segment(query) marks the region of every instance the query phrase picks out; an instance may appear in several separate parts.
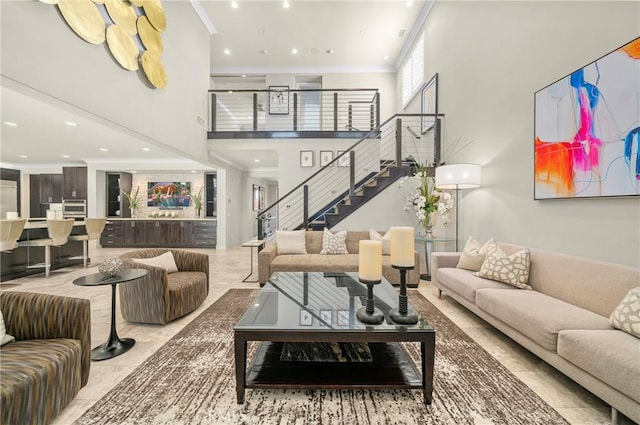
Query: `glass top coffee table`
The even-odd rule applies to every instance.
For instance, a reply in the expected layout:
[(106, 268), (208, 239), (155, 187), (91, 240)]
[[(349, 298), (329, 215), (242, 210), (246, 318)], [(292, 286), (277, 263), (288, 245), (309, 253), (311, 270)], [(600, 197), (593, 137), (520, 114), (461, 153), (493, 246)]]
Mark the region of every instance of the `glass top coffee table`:
[[(422, 389), (425, 404), (430, 404), (432, 400), (434, 357), (435, 351), (435, 331), (421, 315), (416, 325), (393, 324), (387, 312), (398, 305), (398, 290), (385, 280), (374, 286), (375, 306), (385, 313), (385, 321), (379, 325), (363, 324), (356, 317), (356, 312), (365, 303), (366, 286), (358, 282), (357, 273), (279, 272), (272, 275), (255, 300), (239, 320), (234, 329), (237, 403), (244, 403), (245, 388), (345, 389)], [(300, 343), (308, 348), (310, 343), (348, 343), (361, 346), (366, 343), (370, 352), (365, 361), (339, 361), (291, 359), (290, 352), (291, 343)], [(403, 346), (403, 342), (419, 342), (421, 365), (420, 371)], [(250, 365), (247, 367), (247, 345), (249, 341), (262, 341)]]

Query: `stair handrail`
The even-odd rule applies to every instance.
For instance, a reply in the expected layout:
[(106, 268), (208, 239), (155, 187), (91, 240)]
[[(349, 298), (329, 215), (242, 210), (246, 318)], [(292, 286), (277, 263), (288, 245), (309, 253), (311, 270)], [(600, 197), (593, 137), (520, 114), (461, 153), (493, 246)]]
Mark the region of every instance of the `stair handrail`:
[(292, 189), (271, 205), (264, 209), (257, 212), (257, 217), (259, 218), (263, 216), (269, 211), (290, 195), (302, 187), (312, 179), (330, 166), (335, 162), (337, 163), (338, 159), (346, 155), (361, 143), (377, 134), (383, 126), (395, 119), (403, 117), (432, 117), (438, 120), (438, 118), (444, 117), (444, 114), (428, 113), (422, 114), (410, 113), (412, 114), (396, 113), (372, 130), (368, 132), (365, 136), (360, 139), (335, 158)]

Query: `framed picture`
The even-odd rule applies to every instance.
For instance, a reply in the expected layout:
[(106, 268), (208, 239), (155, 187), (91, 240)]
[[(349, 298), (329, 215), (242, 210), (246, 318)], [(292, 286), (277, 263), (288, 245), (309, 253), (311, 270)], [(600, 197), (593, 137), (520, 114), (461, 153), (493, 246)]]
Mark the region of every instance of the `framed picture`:
[(321, 149), (320, 154), (320, 167), (323, 167), (329, 164), (333, 159), (333, 151), (322, 151)]
[(349, 310), (338, 310), (337, 313), (337, 326), (349, 326)]
[(332, 325), (333, 315), (333, 310), (327, 309), (321, 309), (320, 311), (319, 309), (320, 317), (320, 322), (319, 320), (320, 325), (325, 327), (330, 326)]
[(640, 58), (636, 53), (640, 48), (640, 37), (628, 43), (539, 90), (534, 95), (534, 133), (533, 141), (534, 163), (534, 200), (568, 198), (579, 198), (639, 196), (640, 156), (638, 148), (640, 141), (640, 129), (637, 124), (640, 114), (640, 77)]
[[(438, 74), (436, 73), (424, 86), (422, 90), (421, 105), (421, 114), (438, 114)], [(421, 128), (422, 135), (434, 126), (436, 118), (434, 117), (422, 117)]]
[(313, 316), (311, 312), (309, 310), (305, 309), (300, 309), (300, 315), (299, 322), (300, 326), (312, 326), (313, 322)]
[(346, 151), (338, 150), (337, 152), (337, 156), (339, 157), (337, 161), (337, 166), (340, 167), (349, 167), (350, 163), (350, 154), (348, 153), (341, 157), (340, 156), (341, 154), (345, 152)]
[(300, 151), (300, 167), (313, 167), (314, 163), (314, 152), (309, 150), (309, 151), (304, 150), (306, 151)]
[(254, 184), (252, 186), (252, 207), (253, 211), (256, 211), (260, 209), (260, 187)]
[(269, 91), (268, 95), (269, 103), (269, 115), (289, 115), (289, 86), (269, 86)]
[(265, 208), (265, 188), (261, 186), (259, 186), (259, 209), (261, 210)]

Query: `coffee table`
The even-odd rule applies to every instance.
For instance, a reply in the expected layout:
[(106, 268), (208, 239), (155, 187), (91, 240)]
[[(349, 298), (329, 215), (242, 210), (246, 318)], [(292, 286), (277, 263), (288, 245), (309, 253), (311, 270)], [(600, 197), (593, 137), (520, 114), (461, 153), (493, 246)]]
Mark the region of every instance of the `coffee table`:
[[(432, 400), (435, 342), (435, 331), (422, 316), (416, 325), (401, 325), (393, 323), (388, 315), (389, 310), (398, 306), (398, 291), (385, 280), (374, 287), (375, 306), (385, 312), (385, 321), (379, 325), (370, 325), (359, 322), (355, 313), (365, 302), (366, 286), (357, 281), (357, 273), (279, 272), (273, 274), (253, 303), (242, 316), (234, 328), (237, 403), (244, 403), (245, 388), (341, 389), (422, 389), (425, 404), (431, 404)], [(283, 342), (337, 342), (368, 343), (373, 358), (372, 362), (303, 362), (281, 360)], [(402, 343), (418, 342), (420, 346), (421, 370), (417, 368)], [(261, 341), (251, 364), (247, 368), (247, 347), (249, 341)]]

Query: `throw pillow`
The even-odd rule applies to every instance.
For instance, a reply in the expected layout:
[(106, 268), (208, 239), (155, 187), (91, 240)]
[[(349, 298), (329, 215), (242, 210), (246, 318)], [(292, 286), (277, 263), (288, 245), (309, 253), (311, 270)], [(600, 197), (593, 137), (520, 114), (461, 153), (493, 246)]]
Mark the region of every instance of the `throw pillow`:
[(377, 240), (382, 242), (382, 255), (390, 255), (390, 232), (388, 231), (383, 235), (385, 236), (380, 235), (376, 230), (370, 229), (370, 236), (369, 234), (370, 240)]
[(278, 255), (285, 254), (307, 254), (306, 245), (305, 230), (291, 231), (284, 231), (276, 230), (276, 250)]
[(636, 337), (636, 338), (640, 338), (640, 286), (632, 289), (628, 292), (612, 313), (609, 319), (610, 324), (615, 328), (619, 329)]
[(0, 310), (0, 346), (2, 346), (6, 344), (15, 340), (14, 336), (6, 334), (6, 329), (2, 313)]
[(521, 289), (533, 289), (528, 284), (530, 260), (530, 251), (526, 249), (517, 252), (509, 256), (493, 242), (488, 245), (486, 257), (479, 271), (473, 274), (476, 276), (486, 278), (508, 284)]
[(142, 264), (163, 268), (169, 273), (178, 272), (178, 268), (175, 262), (175, 260), (171, 251), (166, 252), (160, 255), (160, 256), (148, 258), (132, 258), (133, 261)]
[(334, 234), (325, 227), (323, 235), (323, 242), (322, 249), (319, 254), (328, 255), (335, 255), (348, 254), (346, 243), (347, 231), (339, 231)]
[(493, 238), (489, 240), (482, 245), (477, 241), (470, 236), (466, 243), (456, 267), (469, 270), (476, 272), (480, 270), (485, 258), (489, 245), (494, 242)]

